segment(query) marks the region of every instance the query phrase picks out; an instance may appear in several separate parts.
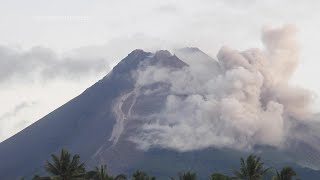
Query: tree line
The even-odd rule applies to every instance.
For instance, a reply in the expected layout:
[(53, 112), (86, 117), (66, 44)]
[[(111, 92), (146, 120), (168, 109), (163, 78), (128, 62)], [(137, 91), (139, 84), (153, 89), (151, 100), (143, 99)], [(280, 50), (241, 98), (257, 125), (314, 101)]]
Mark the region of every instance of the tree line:
[[(156, 177), (148, 175), (145, 171), (138, 170), (128, 177), (124, 174), (120, 174), (115, 176), (110, 175), (107, 171), (107, 165), (101, 165), (97, 167), (93, 170), (87, 171), (84, 163), (80, 161), (80, 157), (78, 154), (72, 155), (66, 150), (62, 149), (60, 154), (51, 154), (51, 160), (46, 161), (44, 168), (49, 175), (45, 176), (34, 175), (32, 180), (128, 180), (156, 180)], [(211, 174), (208, 178), (210, 180), (264, 180), (267, 173), (273, 173), (271, 180), (297, 180), (297, 175), (293, 168), (289, 167), (284, 167), (280, 170), (273, 168), (267, 168), (262, 161), (261, 158), (251, 153), (246, 159), (242, 158), (240, 160), (240, 167), (238, 170), (234, 170), (233, 175), (231, 176), (220, 173), (215, 173)], [(175, 177), (168, 177), (168, 179), (175, 180), (197, 180), (197, 173), (190, 171), (180, 173)]]

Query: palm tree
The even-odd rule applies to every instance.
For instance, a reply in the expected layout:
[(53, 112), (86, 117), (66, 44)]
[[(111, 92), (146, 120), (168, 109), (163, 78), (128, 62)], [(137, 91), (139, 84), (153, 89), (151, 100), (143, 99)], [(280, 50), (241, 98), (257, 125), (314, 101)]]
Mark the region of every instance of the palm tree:
[(71, 154), (67, 151), (63, 149), (62, 148), (60, 155), (61, 156), (58, 156), (54, 154), (51, 155), (52, 161), (52, 163), (48, 161), (46, 162), (45, 169), (49, 174), (53, 175), (52, 179), (67, 180), (74, 180), (83, 179), (85, 175), (85, 170), (84, 163), (80, 163), (80, 156), (78, 155), (74, 155), (71, 159)]
[[(196, 173), (195, 173), (188, 171), (187, 172), (181, 173), (179, 173), (179, 180), (196, 180)], [(171, 180), (175, 180), (175, 178), (171, 177)]]
[(269, 171), (270, 168), (264, 168), (264, 164), (261, 160), (261, 158), (255, 155), (252, 154), (247, 157), (246, 161), (242, 158), (241, 157), (240, 162), (241, 166), (239, 171), (235, 171), (234, 174), (235, 174), (235, 178), (239, 180), (261, 180), (265, 174)]
[(214, 173), (210, 176), (210, 180), (231, 180), (232, 178), (223, 174), (219, 173)]
[(289, 167), (284, 167), (280, 172), (276, 170), (276, 176), (273, 177), (272, 180), (292, 180), (294, 176), (296, 176), (297, 175), (295, 171), (294, 172), (293, 168)]
[(138, 170), (133, 174), (132, 179), (133, 180), (156, 180), (156, 178), (154, 177), (149, 177), (145, 172)]
[(100, 167), (96, 167), (96, 170), (95, 171), (91, 171), (87, 173), (87, 177), (88, 179), (97, 180), (125, 180), (126, 178), (126, 176), (122, 174), (119, 175), (114, 178), (114, 177), (108, 175), (107, 170), (107, 169), (106, 165), (101, 165)]

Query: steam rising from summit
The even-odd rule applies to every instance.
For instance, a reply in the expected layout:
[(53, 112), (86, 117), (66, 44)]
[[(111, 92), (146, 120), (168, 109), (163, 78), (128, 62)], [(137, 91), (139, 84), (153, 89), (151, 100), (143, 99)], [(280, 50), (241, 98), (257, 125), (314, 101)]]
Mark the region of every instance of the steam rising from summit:
[(192, 60), (184, 57), (182, 53), (176, 52), (177, 56), (190, 65), (180, 69), (172, 69), (156, 66), (149, 66), (138, 71), (136, 89), (143, 86), (161, 83), (169, 84), (170, 92), (167, 97), (164, 109), (159, 113), (155, 113), (147, 117), (150, 121), (142, 126), (139, 133), (130, 139), (138, 144), (139, 148), (146, 149), (153, 147), (159, 147), (173, 149), (180, 151), (187, 151), (212, 147), (225, 147), (239, 149), (250, 149), (255, 145), (269, 145), (281, 148), (292, 130), (291, 125), (293, 121), (302, 121), (309, 117), (312, 97), (309, 91), (299, 87), (295, 87), (289, 84), (289, 80), (297, 67), (299, 59), (299, 50), (296, 38), (296, 27), (288, 25), (278, 29), (264, 29), (262, 39), (264, 46), (262, 50), (256, 48), (243, 51), (239, 51), (226, 47), (221, 48), (217, 56), (217, 61), (213, 60), (209, 62), (199, 56)]

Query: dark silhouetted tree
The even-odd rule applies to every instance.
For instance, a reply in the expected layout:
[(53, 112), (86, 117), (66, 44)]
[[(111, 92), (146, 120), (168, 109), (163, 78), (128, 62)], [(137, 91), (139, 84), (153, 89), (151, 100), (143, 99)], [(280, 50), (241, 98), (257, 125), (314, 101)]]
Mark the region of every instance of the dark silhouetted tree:
[(261, 180), (265, 174), (269, 171), (269, 168), (266, 168), (265, 169), (264, 164), (261, 160), (261, 158), (255, 155), (252, 154), (248, 156), (246, 160), (245, 161), (242, 157), (240, 160), (240, 169), (234, 172), (235, 176), (235, 179), (244, 180)]
[(223, 174), (219, 173), (214, 173), (210, 176), (210, 180), (231, 180), (232, 178)]
[(145, 172), (138, 170), (132, 175), (132, 180), (153, 180), (157, 179), (155, 177), (151, 177), (146, 174)]
[[(196, 173), (189, 171), (183, 173), (179, 173), (178, 177), (179, 175), (179, 178), (177, 179), (182, 180), (196, 180)], [(177, 180), (175, 178), (171, 177), (172, 180)]]
[(297, 175), (295, 171), (294, 172), (293, 168), (289, 167), (284, 167), (280, 172), (276, 170), (276, 175), (271, 179), (274, 180), (293, 180), (293, 177)]
[(100, 167), (96, 167), (95, 171), (91, 171), (87, 173), (86, 177), (88, 178), (86, 179), (95, 180), (125, 180), (126, 178), (126, 176), (122, 174), (119, 175), (115, 177), (113, 177), (109, 175), (108, 176), (107, 169), (106, 165), (101, 165)]
[(63, 149), (62, 148), (60, 155), (51, 154), (53, 155), (51, 155), (52, 161), (52, 162), (47, 161), (45, 166), (45, 170), (51, 175), (52, 175), (51, 179), (68, 180), (74, 180), (83, 179), (85, 176), (85, 168), (84, 163), (80, 163), (80, 157), (79, 155), (75, 155), (71, 157), (71, 154), (67, 151)]

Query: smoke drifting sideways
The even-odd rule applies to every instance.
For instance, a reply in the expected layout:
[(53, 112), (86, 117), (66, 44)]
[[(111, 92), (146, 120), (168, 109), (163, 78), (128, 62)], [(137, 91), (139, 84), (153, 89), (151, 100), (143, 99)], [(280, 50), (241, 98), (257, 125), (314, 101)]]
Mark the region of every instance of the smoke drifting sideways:
[(311, 110), (313, 95), (310, 91), (289, 84), (290, 79), (298, 65), (299, 59), (299, 48), (296, 36), (298, 30), (290, 24), (277, 29), (263, 29), (262, 38), (264, 46), (263, 51), (258, 48), (239, 51), (223, 46), (217, 55), (217, 61), (212, 61), (211, 66), (200, 59), (196, 59), (186, 67), (180, 70), (172, 70), (165, 68), (150, 66), (138, 71), (136, 88), (160, 82), (170, 84), (170, 95), (166, 98), (165, 108), (160, 112), (149, 117), (154, 120), (143, 125), (138, 134), (131, 138), (141, 149), (146, 150), (153, 147), (158, 147), (172, 149), (183, 152), (211, 147), (222, 148), (230, 148), (244, 150), (250, 150), (256, 145), (266, 145), (281, 148), (286, 145), (286, 141), (292, 134), (294, 122), (303, 122), (310, 118), (313, 114)]

